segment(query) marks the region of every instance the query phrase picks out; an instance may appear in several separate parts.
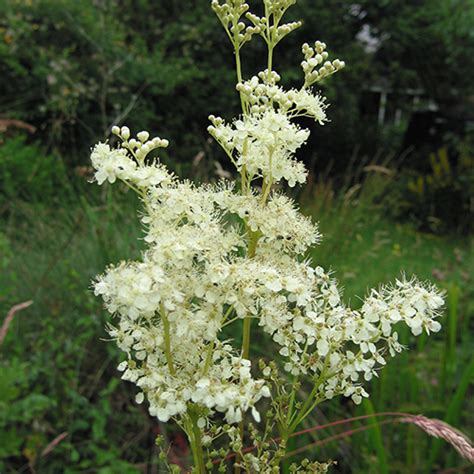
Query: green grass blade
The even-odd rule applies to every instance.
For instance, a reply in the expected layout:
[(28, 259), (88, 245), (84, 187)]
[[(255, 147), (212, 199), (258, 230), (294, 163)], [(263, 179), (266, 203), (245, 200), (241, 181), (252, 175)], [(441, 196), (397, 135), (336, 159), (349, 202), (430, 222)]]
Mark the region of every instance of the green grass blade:
[[(456, 391), (451, 399), (444, 417), (443, 421), (454, 426), (458, 424), (460, 417), (462, 406), (465, 399), (466, 393), (469, 387), (474, 381), (474, 355), (469, 364), (464, 371)], [(437, 439), (432, 441), (429, 460), (427, 466), (426, 473), (429, 474), (435, 471), (434, 467), (439, 455), (442, 443), (443, 442)]]
[[(381, 474), (389, 474), (387, 455), (383, 442), (381, 430), (379, 426), (375, 417), (372, 418), (376, 423), (373, 429), (368, 431), (368, 435), (372, 448), (376, 451), (378, 459), (378, 472)], [(367, 415), (373, 415), (375, 413), (372, 402), (368, 399), (364, 399), (363, 406), (365, 411)]]

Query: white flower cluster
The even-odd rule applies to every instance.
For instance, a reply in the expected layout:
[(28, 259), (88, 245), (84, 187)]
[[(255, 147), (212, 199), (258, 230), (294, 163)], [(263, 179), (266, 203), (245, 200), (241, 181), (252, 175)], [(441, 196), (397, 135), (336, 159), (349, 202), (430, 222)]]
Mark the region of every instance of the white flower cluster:
[(251, 232), (258, 233), (259, 237), (259, 246), (258, 253), (269, 252), (282, 252), (292, 255), (303, 255), (307, 249), (319, 242), (320, 238), (317, 225), (299, 212), (295, 203), (289, 197), (279, 194), (273, 194), (267, 203), (262, 203), (260, 197), (254, 194), (245, 196), (227, 191), (216, 193), (215, 200), (218, 205), (229, 212), (237, 215), (244, 221)]
[[(198, 405), (206, 417), (216, 412), (224, 413), (228, 423), (240, 423), (243, 414), (251, 408), (254, 418), (259, 422), (260, 416), (254, 405), (262, 398), (271, 396), (268, 387), (260, 380), (254, 380), (250, 373), (250, 361), (232, 355), (233, 349), (227, 345), (220, 345), (214, 348), (212, 364), (204, 374), (203, 368), (206, 364), (205, 357), (199, 357), (199, 349), (205, 356), (207, 349), (203, 344), (190, 350), (188, 339), (174, 336), (173, 356), (176, 369), (172, 375), (163, 361), (163, 356), (156, 339), (159, 327), (153, 324), (147, 327), (142, 324), (127, 330), (122, 328), (109, 331), (114, 336), (120, 338), (125, 336), (132, 345), (128, 346), (129, 352), (136, 352), (135, 358), (121, 363), (118, 368), (123, 372), (122, 379), (135, 383), (141, 389), (136, 398), (137, 403), (141, 403), (146, 396), (149, 403), (149, 413), (165, 423), (172, 417), (178, 418), (185, 415), (190, 403)], [(145, 349), (136, 351), (135, 346)]]
[[(294, 159), (295, 152), (307, 141), (309, 130), (301, 128), (291, 121), (298, 117), (310, 117), (322, 125), (326, 120), (326, 105), (323, 97), (308, 88), (317, 80), (307, 79), (316, 75), (321, 78), (325, 75), (334, 73), (345, 65), (336, 59), (333, 66), (324, 66), (319, 72), (313, 70), (315, 66), (327, 56), (324, 43), (316, 42), (317, 51), (321, 50), (322, 54), (317, 54), (314, 59), (315, 51), (307, 45), (304, 50), (309, 62), (304, 61), (305, 85), (300, 89), (285, 90), (278, 84), (280, 77), (276, 72), (268, 69), (246, 81), (239, 82), (236, 87), (240, 94), (244, 112), (243, 116), (228, 125), (222, 118), (210, 115), (212, 125), (208, 127), (208, 131), (225, 151), (239, 172), (243, 170), (249, 174), (250, 181), (261, 178), (272, 184), (285, 180), (291, 188), (298, 183), (302, 184), (306, 181), (307, 171), (302, 163)], [(274, 2), (277, 9), (292, 2)], [(322, 69), (328, 72), (323, 74)]]
[[(297, 377), (302, 375), (313, 382), (313, 391), (301, 408), (301, 413), (291, 413), (293, 403), (281, 407), (291, 410), (281, 425), (283, 431), (295, 426), (282, 426), (290, 419), (300, 422), (313, 405), (341, 394), (359, 403), (367, 394), (361, 383), (372, 378), (389, 357), (402, 350), (395, 327), (401, 321), (409, 326), (413, 335), (439, 331), (438, 315), (444, 301), (439, 291), (414, 279), (397, 281), (395, 285), (372, 290), (359, 311), (349, 308), (342, 301), (336, 282), (320, 267), (314, 267), (304, 260), (306, 251), (321, 239), (316, 225), (301, 214), (293, 200), (271, 189), (284, 179), (290, 187), (306, 181), (307, 172), (303, 164), (295, 159), (295, 153), (307, 140), (310, 132), (291, 122), (296, 117), (309, 116), (322, 125), (326, 120), (324, 99), (309, 89), (312, 84), (345, 66), (341, 61), (328, 62), (324, 43), (303, 46), (305, 83), (301, 89), (287, 91), (277, 85), (281, 77), (271, 68), (271, 52), (280, 39), (300, 23), (280, 24), (282, 15), (296, 0), (264, 0), (265, 18), (250, 14), (245, 0), (212, 1), (212, 5), (234, 45), (237, 59), (240, 46), (258, 32), (266, 39), (270, 51), (267, 70), (247, 81), (239, 80), (238, 88), (244, 113), (230, 125), (212, 115), (209, 130), (240, 173), (240, 190), (231, 183), (199, 186), (176, 178), (150, 152), (169, 146), (167, 141), (143, 131), (131, 139), (128, 127), (111, 129), (122, 143), (117, 150), (101, 142), (92, 151), (91, 158), (98, 184), (120, 180), (137, 192), (144, 203), (143, 222), (147, 247), (140, 260), (111, 266), (94, 284), (95, 294), (102, 297), (109, 312), (116, 316), (119, 322), (108, 331), (128, 358), (118, 366), (124, 378), (140, 387), (136, 402), (148, 399), (150, 413), (165, 422), (174, 417), (185, 428), (197, 459), (201, 432), (215, 413), (222, 413), (228, 423), (239, 423), (249, 409), (257, 422), (261, 419), (255, 404), (271, 395), (265, 377), (273, 381), (270, 365), (263, 370), (263, 378), (257, 378), (248, 357), (251, 320), (273, 339), (284, 361), (284, 369)], [(223, 327), (243, 321), (243, 351), (238, 352), (229, 341), (222, 341)], [(254, 26), (248, 28), (240, 20), (244, 13)], [(226, 428), (227, 432), (241, 437), (241, 429)], [(261, 192), (251, 185), (258, 178), (262, 185)], [(283, 400), (280, 389), (272, 403)]]
[(92, 165), (96, 171), (95, 178), (99, 185), (107, 181), (110, 183), (114, 183), (118, 179), (128, 178), (136, 169), (136, 163), (132, 161), (128, 158), (126, 150), (119, 149), (117, 150), (111, 150), (109, 144), (99, 143), (94, 148), (91, 155), (91, 159)]
[(302, 47), (302, 51), (305, 58), (301, 64), (305, 77), (305, 82), (304, 87), (307, 88), (327, 77), (344, 68), (346, 63), (338, 59), (331, 61), (333, 62), (327, 60), (329, 55), (326, 50), (326, 44), (317, 40), (312, 48), (307, 42)]
[(286, 91), (282, 88), (276, 85), (280, 80), (280, 76), (274, 72), (270, 73), (266, 70), (248, 80), (237, 85), (237, 89), (243, 96), (249, 106), (248, 112), (252, 114), (264, 113), (268, 109), (270, 105), (276, 108), (281, 113), (291, 118), (306, 116), (312, 118), (321, 125), (326, 121), (325, 105), (324, 100), (320, 95), (314, 94), (309, 90), (303, 88), (299, 90), (293, 89)]
[(137, 139), (128, 140), (130, 136), (130, 130), (126, 127), (112, 127), (112, 133), (118, 136), (122, 141), (122, 148), (112, 150), (108, 144), (104, 143), (100, 143), (95, 146), (91, 155), (91, 161), (93, 166), (96, 171), (95, 178), (100, 185), (106, 181), (113, 183), (118, 179), (139, 187), (143, 188), (169, 182), (173, 179), (172, 175), (161, 165), (156, 160), (148, 164), (144, 161), (149, 153), (158, 148), (166, 148), (168, 145), (168, 141), (157, 137), (149, 141), (149, 133), (144, 131), (137, 134)]
[[(95, 284), (95, 293), (103, 297), (108, 311), (121, 317), (118, 326), (109, 331), (130, 358), (123, 377), (136, 383), (147, 396), (151, 412), (164, 421), (173, 416), (183, 415), (191, 401), (207, 410), (225, 412), (228, 422), (239, 421), (243, 413), (269, 392), (263, 382), (252, 378), (248, 361), (234, 354), (230, 345), (219, 342), (220, 332), (230, 313), (241, 319), (251, 316), (281, 347), (280, 354), (287, 358), (285, 368), (294, 374), (303, 373), (320, 380), (320, 397), (328, 398), (343, 393), (358, 402), (365, 393), (358, 383), (360, 373), (368, 381), (376, 372), (376, 366), (384, 363), (387, 350), (392, 354), (401, 349), (391, 327), (403, 319), (417, 336), (422, 330), (437, 331), (440, 327), (435, 318), (443, 300), (433, 288), (425, 288), (417, 282), (399, 281), (395, 287), (372, 292), (360, 311), (353, 311), (342, 304), (336, 285), (320, 267), (314, 268), (295, 259), (319, 240), (317, 227), (299, 213), (294, 203), (285, 196), (274, 194), (265, 203), (255, 194), (241, 195), (231, 186), (195, 186), (190, 183), (169, 179), (157, 185), (150, 183), (145, 194), (147, 213), (142, 219), (148, 230), (145, 239), (149, 246), (141, 262), (122, 263), (109, 269)], [(125, 165), (126, 161), (134, 162), (127, 149), (103, 151), (103, 162), (119, 159), (122, 181), (133, 181), (137, 167)], [(256, 235), (260, 241), (254, 259), (242, 256), (250, 238)], [(227, 224), (226, 213), (239, 216), (246, 228)], [(348, 345), (360, 348), (355, 353)]]
[[(238, 254), (246, 239), (233, 226), (224, 226), (222, 220), (224, 211), (215, 203), (230, 200), (230, 190), (208, 187), (197, 188), (187, 182), (173, 182), (166, 185), (149, 187), (144, 197), (148, 213), (142, 220), (149, 227), (145, 241), (150, 245), (141, 262), (125, 262), (111, 268), (95, 283), (95, 293), (102, 296), (109, 311), (119, 317), (119, 326), (110, 328), (110, 333), (116, 340), (120, 348), (128, 354), (129, 361), (119, 367), (124, 370), (123, 378), (136, 383), (147, 396), (151, 413), (163, 421), (186, 414), (188, 403), (198, 404), (207, 416), (216, 411), (225, 413), (228, 423), (239, 422), (244, 412), (251, 408), (255, 418), (260, 419), (254, 404), (263, 396), (269, 396), (269, 392), (263, 381), (253, 379), (250, 372), (250, 362), (235, 354), (231, 346), (219, 342), (219, 333), (226, 321), (225, 314), (233, 311), (232, 304), (238, 300)], [(220, 283), (222, 273), (230, 274), (227, 284)]]
[[(393, 356), (402, 350), (394, 325), (402, 321), (410, 327), (414, 335), (420, 335), (423, 329), (428, 333), (439, 331), (441, 327), (436, 319), (444, 301), (439, 291), (414, 279), (397, 281), (395, 287), (384, 287), (379, 291), (373, 290), (359, 311), (348, 308), (342, 302), (335, 282), (319, 266), (315, 269), (298, 263), (299, 270), (295, 264), (293, 276), (300, 272), (299, 287), (312, 289), (297, 296), (288, 291), (287, 301), (275, 296), (267, 298), (260, 315), (260, 323), (267, 332), (272, 333), (274, 339), (282, 348), (279, 352), (289, 359), (284, 368), (296, 375), (301, 373), (311, 376), (318, 388), (317, 397), (321, 401), (341, 394), (351, 397), (356, 404), (367, 394), (359, 383), (361, 375), (366, 381), (377, 375), (377, 368), (385, 363), (386, 354)], [(278, 288), (284, 283), (281, 278), (273, 287)], [(296, 303), (289, 307), (292, 301)]]
[(293, 124), (287, 116), (272, 110), (257, 114), (244, 116), (230, 125), (224, 123), (223, 119), (212, 116), (209, 118), (213, 124), (207, 129), (227, 153), (239, 171), (243, 168), (249, 173), (251, 180), (264, 177), (276, 184), (283, 179), (293, 188), (297, 183), (305, 183), (307, 175), (307, 171), (302, 163), (294, 159), (294, 154), (306, 141), (309, 135), (309, 131), (305, 129), (300, 129), (297, 125)]

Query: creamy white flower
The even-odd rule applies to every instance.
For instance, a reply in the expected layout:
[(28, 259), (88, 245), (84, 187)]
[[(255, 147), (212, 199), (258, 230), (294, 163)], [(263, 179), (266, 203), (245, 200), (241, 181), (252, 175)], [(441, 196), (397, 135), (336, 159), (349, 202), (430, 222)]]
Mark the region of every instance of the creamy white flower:
[(322, 126), (327, 120), (325, 110), (327, 107), (323, 98), (319, 95), (314, 93), (309, 89), (303, 88), (299, 90), (293, 89), (286, 91), (281, 87), (276, 84), (276, 79), (268, 81), (268, 72), (265, 71), (257, 76), (252, 77), (251, 79), (237, 85), (237, 89), (245, 98), (249, 105), (249, 110), (252, 114), (256, 114), (268, 111), (269, 105), (282, 115), (291, 118), (306, 116), (312, 118)]
[[(294, 375), (302, 374), (319, 383), (315, 396), (318, 402), (342, 394), (359, 403), (367, 394), (361, 384), (372, 379), (387, 359), (402, 350), (395, 328), (400, 323), (407, 324), (413, 335), (438, 331), (441, 325), (437, 320), (443, 301), (442, 295), (433, 287), (414, 280), (401, 279), (393, 285), (371, 291), (358, 312), (343, 304), (336, 281), (320, 267), (312, 267), (303, 257), (306, 251), (320, 240), (317, 225), (302, 214), (291, 199), (270, 189), (284, 179), (290, 186), (305, 182), (307, 171), (293, 155), (307, 140), (309, 132), (292, 123), (291, 119), (299, 115), (309, 115), (322, 124), (325, 120), (323, 100), (306, 88), (286, 92), (277, 85), (279, 78), (275, 73), (264, 73), (239, 87), (249, 106), (248, 112), (230, 125), (213, 116), (210, 131), (247, 181), (263, 178), (264, 191), (260, 193), (248, 187), (243, 193), (230, 183), (197, 186), (187, 181), (180, 181), (156, 159), (147, 159), (150, 152), (168, 145), (167, 141), (144, 132), (131, 139), (127, 127), (112, 131), (124, 141), (119, 149), (113, 150), (106, 144), (98, 144), (90, 154), (97, 182), (121, 180), (138, 192), (145, 205), (142, 218), (147, 248), (139, 260), (111, 266), (95, 281), (94, 292), (102, 297), (109, 312), (117, 316), (117, 324), (108, 331), (128, 358), (118, 366), (123, 378), (137, 385), (136, 403), (148, 400), (150, 413), (165, 422), (173, 418), (183, 419), (191, 405), (199, 408), (203, 426), (216, 413), (222, 413), (228, 423), (239, 423), (249, 410), (257, 423), (261, 418), (256, 405), (271, 393), (265, 381), (254, 377), (250, 361), (245, 359), (228, 343), (220, 340), (221, 328), (235, 320), (249, 318), (272, 338), (284, 360), (283, 368)], [(308, 71), (320, 60), (308, 53)]]
[[(286, 90), (279, 84), (281, 76), (270, 68), (237, 85), (243, 114), (229, 123), (212, 115), (209, 131), (240, 174), (239, 185), (223, 181), (216, 185), (199, 185), (177, 178), (160, 162), (159, 151), (170, 143), (143, 130), (133, 137), (129, 128), (114, 126), (111, 131), (121, 142), (117, 150), (101, 142), (92, 150), (91, 159), (98, 184), (120, 180), (136, 192), (143, 203), (144, 251), (138, 259), (110, 266), (95, 280), (94, 289), (116, 321), (106, 329), (126, 356), (118, 366), (122, 379), (137, 385), (136, 403), (147, 401), (150, 414), (163, 422), (175, 419), (184, 429), (195, 446), (200, 436), (205, 447), (222, 434), (229, 436), (231, 449), (239, 453), (243, 445), (239, 426), (248, 412), (258, 424), (261, 420), (259, 402), (270, 396), (278, 371), (275, 361), (263, 363), (262, 380), (248, 358), (247, 346), (221, 340), (226, 325), (252, 322), (252, 332), (260, 328), (273, 342), (284, 370), (315, 384), (308, 402), (316, 404), (339, 395), (349, 397), (358, 405), (368, 394), (362, 385), (377, 375), (388, 359), (403, 350), (396, 331), (398, 324), (406, 324), (415, 336), (440, 330), (438, 319), (443, 302), (442, 294), (432, 286), (403, 278), (393, 285), (371, 290), (358, 311), (344, 304), (337, 282), (322, 268), (304, 260), (308, 250), (320, 241), (317, 225), (301, 213), (294, 201), (275, 190), (275, 185), (285, 183), (290, 187), (305, 183), (308, 173), (303, 163), (296, 159), (296, 152), (307, 142), (310, 132), (294, 122), (297, 117), (309, 117), (322, 126), (327, 120), (325, 99), (310, 87), (344, 67), (342, 60), (329, 61), (324, 42), (302, 45), (304, 82), (302, 88)], [(283, 14), (297, 0), (264, 0), (266, 18), (252, 14), (246, 0), (212, 0), (211, 4), (233, 44), (236, 54), (255, 34), (263, 37), (271, 50), (301, 22), (281, 22)], [(263, 439), (255, 439), (256, 452), (243, 454), (241, 462), (253, 472), (275, 472), (281, 459), (270, 467), (270, 452), (261, 448)], [(285, 383), (270, 402), (282, 427), (306, 413), (285, 413), (290, 406), (297, 410), (300, 403), (288, 403)], [(301, 472), (320, 471), (309, 463)], [(222, 418), (227, 424), (217, 427)]]
[(244, 167), (251, 177), (262, 177), (275, 183), (286, 180), (291, 187), (306, 181), (307, 172), (303, 164), (294, 159), (293, 155), (306, 141), (309, 135), (309, 131), (298, 127), (285, 114), (271, 110), (258, 114), (245, 116), (240, 120), (235, 121), (232, 126), (224, 124), (223, 120), (215, 117), (210, 117), (213, 124), (208, 130), (233, 159), (238, 171)]
[(136, 168), (136, 164), (127, 157), (125, 151), (120, 149), (116, 150), (111, 150), (108, 144), (100, 143), (93, 148), (91, 155), (91, 162), (96, 171), (95, 178), (99, 185), (107, 181), (110, 183), (114, 183), (117, 179), (125, 179), (129, 174), (134, 172)]

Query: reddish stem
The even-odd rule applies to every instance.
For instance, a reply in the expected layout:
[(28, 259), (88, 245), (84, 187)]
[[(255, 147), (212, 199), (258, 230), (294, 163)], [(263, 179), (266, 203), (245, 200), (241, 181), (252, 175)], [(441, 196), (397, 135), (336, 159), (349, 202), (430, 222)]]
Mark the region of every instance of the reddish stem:
[[(415, 417), (416, 415), (400, 412), (381, 412), (368, 415), (363, 415), (349, 418), (317, 426), (290, 434), (289, 438), (328, 428), (374, 417), (390, 416), (406, 418), (407, 417)], [(328, 442), (339, 437), (349, 436), (352, 431), (356, 432), (366, 430), (376, 425), (374, 424), (367, 427), (362, 427), (357, 429), (344, 432), (316, 443), (323, 443)], [(238, 453), (231, 453), (223, 459), (215, 460), (214, 459), (213, 464), (217, 464), (221, 462), (230, 460), (237, 456)], [(254, 446), (250, 446), (242, 450), (243, 454), (254, 451), (258, 447)], [(276, 443), (282, 439), (278, 437), (271, 440)], [(392, 421), (386, 420), (388, 421), (379, 423), (379, 425), (387, 423)]]
[(314, 442), (285, 454), (285, 458), (287, 458), (305, 451), (310, 448), (320, 446), (335, 440), (350, 436), (359, 432), (362, 432), (373, 428), (379, 426), (390, 423), (396, 422), (398, 420), (385, 420), (378, 423), (374, 423), (370, 425), (357, 428), (350, 430), (345, 431), (336, 435)]

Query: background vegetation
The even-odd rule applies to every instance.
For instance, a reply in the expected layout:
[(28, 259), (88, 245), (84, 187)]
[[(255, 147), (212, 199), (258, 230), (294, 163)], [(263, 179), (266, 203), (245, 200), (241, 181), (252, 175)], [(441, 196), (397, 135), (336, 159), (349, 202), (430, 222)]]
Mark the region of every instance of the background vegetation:
[[(121, 382), (115, 369), (120, 357), (114, 345), (104, 342), (106, 317), (99, 301), (90, 293), (90, 280), (109, 263), (139, 255), (141, 244), (134, 197), (123, 189), (97, 188), (89, 184), (88, 153), (92, 144), (108, 137), (111, 124), (127, 122), (134, 130), (147, 129), (173, 142), (165, 161), (182, 175), (199, 180), (213, 180), (228, 167), (206, 135), (208, 113), (237, 114), (232, 55), (206, 1), (176, 0), (6, 0), (0, 3), (0, 314), (5, 315), (15, 303), (33, 299), (33, 305), (14, 317), (0, 350), (0, 472), (128, 473), (161, 471), (154, 439), (159, 432), (171, 442), (170, 459), (186, 467), (188, 450), (178, 429), (166, 428), (148, 416), (145, 407), (133, 404), (133, 387)], [(474, 189), (472, 119), (473, 34), (474, 6), (470, 0), (440, 0), (373, 2), (300, 0), (291, 14), (305, 20), (304, 26), (277, 50), (277, 65), (287, 84), (297, 84), (300, 57), (295, 54), (303, 41), (321, 39), (350, 66), (322, 87), (329, 99), (331, 124), (316, 129), (302, 156), (312, 171), (310, 185), (297, 195), (305, 212), (319, 221), (325, 239), (310, 257), (333, 270), (345, 287), (345, 297), (355, 305), (368, 287), (394, 279), (401, 271), (434, 281), (447, 290), (447, 309), (442, 333), (414, 344), (408, 333), (401, 336), (411, 350), (400, 356), (370, 384), (371, 400), (359, 409), (340, 399), (316, 412), (306, 427), (375, 411), (407, 411), (445, 420), (472, 436), (473, 430), (473, 259), (471, 231)], [(337, 473), (397, 473), (470, 472), (455, 452), (412, 427), (391, 423), (294, 454), (338, 461)], [(297, 438), (290, 449), (297, 450), (350, 428), (334, 428)], [(245, 51), (246, 75), (258, 71), (261, 46), (257, 41)], [(388, 99), (384, 120), (380, 120), (380, 92), (387, 91)], [(365, 421), (350, 426), (356, 430), (374, 422)], [(429, 117), (427, 127), (414, 118)], [(420, 91), (415, 105), (410, 91)]]

